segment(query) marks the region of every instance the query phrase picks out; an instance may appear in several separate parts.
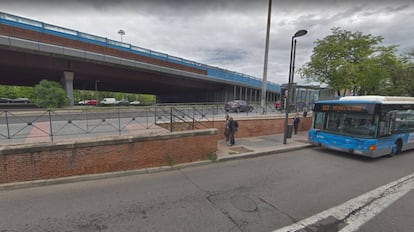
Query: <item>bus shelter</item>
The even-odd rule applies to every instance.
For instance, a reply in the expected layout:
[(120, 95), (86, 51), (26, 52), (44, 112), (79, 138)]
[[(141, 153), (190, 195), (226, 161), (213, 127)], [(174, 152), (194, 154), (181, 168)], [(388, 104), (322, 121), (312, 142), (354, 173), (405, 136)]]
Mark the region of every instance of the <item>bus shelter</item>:
[[(297, 85), (295, 82), (292, 86), (293, 94), (290, 99), (290, 112), (306, 112), (312, 110), (314, 103), (321, 100), (335, 99), (334, 92), (332, 88), (328, 87), (322, 87), (319, 85)], [(288, 84), (282, 84), (281, 86), (282, 104), (281, 104), (283, 109), (286, 109), (286, 99), (289, 95), (288, 90)]]

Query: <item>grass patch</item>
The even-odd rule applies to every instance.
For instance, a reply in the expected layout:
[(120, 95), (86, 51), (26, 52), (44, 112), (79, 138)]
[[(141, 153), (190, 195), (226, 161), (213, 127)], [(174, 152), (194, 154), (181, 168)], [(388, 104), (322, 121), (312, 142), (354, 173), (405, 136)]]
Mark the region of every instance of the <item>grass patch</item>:
[(209, 160), (214, 161), (218, 160), (217, 159), (217, 154), (212, 152), (213, 153), (209, 153), (208, 156)]
[(173, 166), (175, 164), (173, 158), (171, 156), (167, 156), (166, 159), (168, 167), (169, 166)]

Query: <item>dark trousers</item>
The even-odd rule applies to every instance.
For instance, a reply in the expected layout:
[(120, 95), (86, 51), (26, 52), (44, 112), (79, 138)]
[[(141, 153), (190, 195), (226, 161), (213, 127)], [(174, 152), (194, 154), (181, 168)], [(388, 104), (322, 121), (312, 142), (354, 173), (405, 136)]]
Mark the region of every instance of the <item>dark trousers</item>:
[(230, 144), (233, 145), (235, 144), (235, 131), (229, 131)]
[(298, 129), (298, 125), (294, 125), (294, 134), (297, 134)]

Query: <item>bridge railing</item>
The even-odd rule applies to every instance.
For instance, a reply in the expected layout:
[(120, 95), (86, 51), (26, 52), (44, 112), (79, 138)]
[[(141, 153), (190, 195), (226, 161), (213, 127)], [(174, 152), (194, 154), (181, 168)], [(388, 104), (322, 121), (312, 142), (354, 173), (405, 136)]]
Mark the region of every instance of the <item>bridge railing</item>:
[[(159, 52), (106, 38), (54, 25), (49, 24), (34, 20), (1, 12), (0, 13), (0, 23), (14, 26), (35, 31), (54, 35), (75, 40), (112, 48), (138, 54), (149, 57), (174, 63), (200, 69), (207, 71), (208, 76), (216, 79), (228, 81), (243, 85), (252, 86), (256, 88), (261, 88), (262, 84), (262, 80), (252, 76), (224, 69), (204, 64), (178, 57), (169, 55), (165, 53)], [(267, 91), (280, 92), (280, 85), (271, 82), (267, 82)]]

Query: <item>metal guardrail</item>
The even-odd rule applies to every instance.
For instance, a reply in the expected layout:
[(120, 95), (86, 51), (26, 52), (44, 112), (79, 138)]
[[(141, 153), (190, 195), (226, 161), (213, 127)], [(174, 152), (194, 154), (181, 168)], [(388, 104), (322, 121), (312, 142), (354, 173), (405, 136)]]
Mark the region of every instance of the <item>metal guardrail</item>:
[[(101, 137), (155, 133), (168, 133), (173, 131), (212, 128), (216, 127), (214, 123), (219, 119), (223, 119), (226, 113), (222, 104), (212, 104), (210, 105), (154, 106), (146, 107), (114, 107), (60, 110), (9, 111), (11, 110), (0, 111), (0, 145), (5, 144), (14, 144), (48, 142), (55, 142), (65, 140), (79, 141), (80, 140)], [(256, 114), (261, 112), (259, 104), (253, 104), (253, 111), (237, 113), (240, 115)], [(265, 113), (277, 113), (276, 109), (272, 105), (268, 105)]]
[[(18, 16), (0, 12), (0, 23), (49, 34), (84, 42), (112, 48), (162, 60), (207, 71), (208, 76), (221, 80), (225, 80), (241, 84), (258, 88), (262, 88), (262, 80), (252, 76), (204, 64), (178, 57), (140, 47), (125, 43), (94, 35), (42, 22)], [(280, 93), (281, 89), (279, 85), (271, 82), (267, 82), (267, 90)]]
[(4, 111), (0, 112), (0, 144), (6, 143), (9, 144), (17, 143), (54, 142), (58, 140), (78, 140), (86, 138), (132, 134), (141, 130), (150, 130), (161, 131), (154, 119), (155, 112), (149, 108), (138, 110), (131, 110), (119, 108), (114, 108), (110, 109), (104, 109), (57, 111), (52, 110), (40, 111), (21, 112)]

